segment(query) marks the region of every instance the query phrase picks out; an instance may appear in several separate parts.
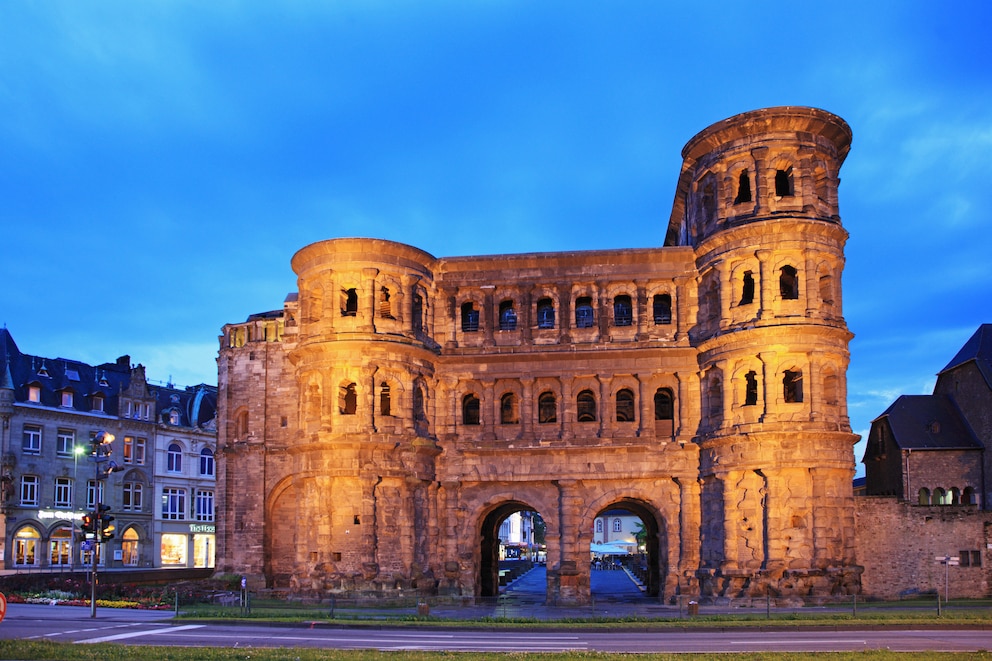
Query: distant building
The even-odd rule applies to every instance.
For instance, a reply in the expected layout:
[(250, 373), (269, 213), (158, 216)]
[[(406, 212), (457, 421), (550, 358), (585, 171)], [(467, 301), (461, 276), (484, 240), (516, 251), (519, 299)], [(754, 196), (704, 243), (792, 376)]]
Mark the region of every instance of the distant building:
[(865, 467), (865, 497), (856, 499), (858, 559), (865, 568), (862, 587), (867, 595), (890, 598), (947, 590), (951, 597), (988, 597), (992, 586), (992, 567), (988, 557), (992, 544), (992, 519), (990, 493), (992, 449), (992, 324), (983, 324), (939, 373), (932, 395), (902, 395), (872, 423), (863, 459)]
[[(92, 366), (72, 359), (35, 356), (21, 353), (6, 327), (0, 330), (0, 509), (0, 530), (3, 535), (2, 566), (7, 569), (71, 569), (91, 564), (91, 556), (77, 538), (82, 517), (99, 502), (112, 508), (114, 537), (96, 549), (99, 566), (110, 568), (177, 566), (213, 566), (213, 505), (216, 387), (203, 385), (185, 389), (148, 385), (143, 365), (132, 366), (128, 355), (113, 362)], [(101, 429), (115, 435), (110, 459), (120, 468), (104, 477), (99, 474), (106, 465), (91, 461), (92, 439)]]

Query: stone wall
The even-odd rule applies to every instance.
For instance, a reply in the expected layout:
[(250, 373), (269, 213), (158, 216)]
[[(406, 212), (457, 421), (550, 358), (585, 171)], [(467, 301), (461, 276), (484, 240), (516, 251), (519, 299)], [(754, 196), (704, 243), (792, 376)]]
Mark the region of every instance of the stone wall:
[[(857, 553), (858, 561), (864, 568), (862, 579), (862, 594), (868, 598), (899, 599), (939, 591), (943, 597), (945, 590), (945, 567), (934, 558), (957, 555), (962, 561), (961, 565), (948, 567), (946, 572), (947, 586), (950, 598), (989, 598), (992, 575), (989, 549), (992, 544), (992, 513), (980, 511), (976, 507), (920, 506), (887, 497), (855, 498)], [(964, 566), (964, 551), (968, 551), (968, 566)], [(976, 553), (981, 566), (974, 566)]]

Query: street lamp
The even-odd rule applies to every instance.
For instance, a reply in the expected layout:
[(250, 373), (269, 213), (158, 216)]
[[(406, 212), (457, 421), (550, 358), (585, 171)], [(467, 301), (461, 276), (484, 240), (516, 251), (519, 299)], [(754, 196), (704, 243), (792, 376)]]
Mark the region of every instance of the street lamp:
[(76, 555), (78, 551), (76, 544), (76, 504), (78, 497), (79, 490), (78, 477), (78, 458), (82, 455), (86, 453), (86, 447), (82, 445), (73, 445), (74, 470), (72, 502), (72, 513), (71, 524), (72, 532), (71, 545), (72, 549), (71, 568), (75, 568)]

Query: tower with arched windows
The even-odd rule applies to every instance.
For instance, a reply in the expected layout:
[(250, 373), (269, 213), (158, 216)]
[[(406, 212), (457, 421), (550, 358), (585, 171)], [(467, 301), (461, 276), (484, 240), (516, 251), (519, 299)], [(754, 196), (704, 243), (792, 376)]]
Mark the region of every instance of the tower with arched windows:
[(590, 600), (590, 535), (605, 511), (629, 510), (643, 521), (648, 593), (664, 600), (678, 594), (742, 597), (773, 594), (836, 595), (857, 588), (852, 512), (853, 441), (846, 410), (847, 329), (841, 312), (840, 282), (846, 233), (840, 224), (837, 203), (838, 172), (850, 146), (851, 132), (842, 120), (822, 110), (788, 107), (747, 112), (707, 128), (688, 143), (663, 247), (624, 250), (437, 258), (413, 247), (376, 239), (334, 239), (305, 246), (291, 260), (300, 288), (277, 309), (224, 327), (219, 358), (219, 487), (226, 505), (218, 526), (219, 569), (248, 575), (253, 582), (313, 596), (368, 591), (491, 596), (497, 589), (499, 526), (516, 511), (538, 512), (544, 524), (549, 599), (562, 603)]

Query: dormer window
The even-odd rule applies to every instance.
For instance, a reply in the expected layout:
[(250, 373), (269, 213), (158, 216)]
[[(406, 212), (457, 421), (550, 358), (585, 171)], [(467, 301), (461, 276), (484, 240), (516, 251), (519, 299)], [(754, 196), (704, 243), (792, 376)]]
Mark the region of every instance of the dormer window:
[(40, 403), (41, 395), (41, 389), (39, 385), (28, 385), (28, 402)]
[(180, 416), (177, 410), (174, 409), (169, 412), (169, 424), (174, 425), (180, 425)]
[(102, 394), (94, 394), (91, 399), (91, 405), (92, 411), (97, 412), (104, 412), (104, 398)]
[(61, 406), (64, 407), (71, 408), (73, 405), (73, 392), (70, 390), (62, 390), (61, 393)]

